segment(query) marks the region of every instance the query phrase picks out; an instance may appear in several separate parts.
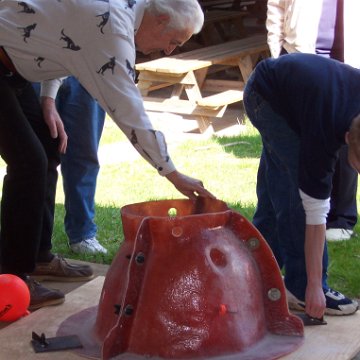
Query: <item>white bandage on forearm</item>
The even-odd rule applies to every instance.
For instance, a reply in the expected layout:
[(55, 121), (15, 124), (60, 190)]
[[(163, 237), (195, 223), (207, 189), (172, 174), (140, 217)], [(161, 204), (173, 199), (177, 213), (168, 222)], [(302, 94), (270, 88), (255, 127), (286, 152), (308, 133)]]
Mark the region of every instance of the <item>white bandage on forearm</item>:
[(62, 83), (66, 77), (61, 78), (42, 81), (41, 84), (40, 96), (42, 97), (44, 96), (49, 97), (55, 99), (57, 95), (59, 89)]
[(326, 222), (327, 215), (330, 209), (330, 198), (324, 199), (318, 199), (311, 197), (303, 192), (303, 191), (299, 189), (300, 197), (301, 197), (306, 216), (306, 225), (316, 225), (325, 224)]

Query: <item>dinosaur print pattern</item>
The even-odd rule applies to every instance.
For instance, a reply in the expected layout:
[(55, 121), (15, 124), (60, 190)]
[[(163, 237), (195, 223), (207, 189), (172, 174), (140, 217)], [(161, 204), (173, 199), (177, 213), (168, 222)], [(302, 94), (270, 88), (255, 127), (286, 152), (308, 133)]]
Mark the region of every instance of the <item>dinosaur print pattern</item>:
[(34, 9), (31, 8), (27, 3), (23, 2), (18, 2), (18, 6), (21, 6), (22, 8), (23, 9), (17, 12), (21, 13), (33, 14), (35, 13)]
[(65, 46), (62, 48), (69, 49), (74, 51), (78, 51), (82, 48), (80, 46), (76, 45), (74, 41), (68, 36), (64, 33), (64, 29), (63, 28), (61, 32), (62, 36), (61, 35), (60, 40), (62, 40), (66, 42), (66, 46)]
[(124, 8), (126, 9), (131, 8), (129, 9), (133, 9), (134, 5), (136, 4), (136, 0), (127, 0), (127, 4), (129, 4)]
[[(164, 136), (163, 133), (155, 130), (150, 129), (149, 131), (152, 133), (153, 133), (154, 137), (158, 143), (163, 145), (164, 150), (165, 154), (165, 161), (168, 162), (170, 161), (170, 157), (168, 154), (166, 141)], [(163, 168), (159, 168), (160, 172), (162, 169)]]
[(128, 73), (133, 79), (135, 82), (135, 71), (133, 67), (131, 65), (128, 59), (126, 59), (126, 66), (128, 70)]
[[(155, 161), (154, 160), (145, 149), (141, 146), (135, 131), (136, 130), (132, 129), (130, 139), (131, 144), (139, 151), (143, 153), (147, 158), (148, 161), (153, 164), (153, 165), (158, 171), (162, 171), (163, 169), (161, 166), (157, 165)], [(158, 143), (160, 145), (162, 145), (163, 149), (165, 152), (165, 161), (168, 162), (170, 161), (170, 158), (167, 152), (167, 148), (166, 144), (165, 139), (162, 133), (152, 129), (147, 130), (149, 131), (153, 134), (155, 139)]]
[(41, 68), (41, 64), (45, 59), (45, 58), (38, 56), (40, 57), (35, 58), (34, 60), (39, 68)]
[(25, 27), (18, 27), (18, 29), (22, 30), (23, 41), (26, 43), (27, 43), (27, 39), (30, 38), (31, 34), (32, 31), (36, 28), (37, 24), (35, 23), (30, 25), (29, 25)]
[(115, 59), (115, 57), (111, 57), (109, 61), (102, 66), (101, 67), (97, 72), (99, 74), (104, 75), (104, 72), (108, 70), (111, 70), (112, 74), (114, 74), (114, 69), (116, 64)]
[(109, 19), (110, 12), (105, 12), (105, 13), (98, 15), (95, 16), (97, 17), (101, 17), (101, 22), (96, 26), (99, 27), (102, 34), (104, 34), (103, 29), (104, 27), (107, 23)]
[[(141, 17), (146, 6), (146, 0), (113, 0), (116, 4), (106, 0), (16, 0), (6, 1), (0, 0), (0, 23), (5, 23), (8, 30), (1, 34), (2, 39), (23, 49), (26, 56), (14, 58), (15, 65), (25, 77), (39, 81), (45, 78), (49, 79), (72, 74), (83, 84), (94, 98), (98, 98), (103, 107), (126, 135), (140, 154), (163, 175), (175, 169), (167, 152), (166, 143), (161, 132), (152, 130), (151, 122), (145, 112), (142, 104), (143, 100), (135, 84), (136, 80), (135, 62), (136, 50), (133, 35), (141, 22)], [(49, 95), (58, 86), (54, 81), (54, 87), (48, 86)]]
[(157, 170), (161, 170), (155, 164), (155, 163), (152, 158), (146, 150), (142, 148), (138, 140), (136, 133), (134, 129), (132, 129), (131, 134), (130, 141), (133, 146), (141, 151), (155, 167)]

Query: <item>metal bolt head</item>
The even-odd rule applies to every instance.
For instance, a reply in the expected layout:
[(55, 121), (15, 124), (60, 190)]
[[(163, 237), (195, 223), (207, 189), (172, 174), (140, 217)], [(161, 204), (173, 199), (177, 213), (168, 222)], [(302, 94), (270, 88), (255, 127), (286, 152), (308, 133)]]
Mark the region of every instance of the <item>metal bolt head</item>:
[(250, 250), (254, 250), (258, 248), (260, 246), (260, 242), (258, 238), (252, 237), (247, 240), (247, 245)]
[(121, 310), (121, 305), (117, 304), (114, 305), (115, 311), (113, 312), (117, 315), (119, 315)]
[(135, 260), (138, 265), (139, 263), (139, 265), (144, 263), (145, 261), (145, 255), (141, 252), (140, 252), (136, 255)]
[(281, 297), (281, 291), (279, 289), (275, 288), (272, 288), (268, 290), (268, 298), (272, 301), (278, 301)]
[(129, 304), (125, 306), (124, 310), (124, 314), (128, 316), (131, 316), (133, 314), (134, 310), (133, 306)]

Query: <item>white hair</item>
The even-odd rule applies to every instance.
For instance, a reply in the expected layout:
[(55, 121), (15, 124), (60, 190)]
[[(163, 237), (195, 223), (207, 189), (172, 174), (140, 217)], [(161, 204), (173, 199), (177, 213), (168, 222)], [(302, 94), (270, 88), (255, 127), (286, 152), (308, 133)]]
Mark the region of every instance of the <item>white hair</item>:
[(199, 33), (203, 25), (204, 21), (204, 15), (200, 5), (197, 0), (148, 0), (147, 5), (147, 11), (151, 14), (155, 16), (162, 15), (168, 15), (170, 19), (169, 22), (168, 27), (177, 30), (183, 30), (192, 29), (194, 34)]

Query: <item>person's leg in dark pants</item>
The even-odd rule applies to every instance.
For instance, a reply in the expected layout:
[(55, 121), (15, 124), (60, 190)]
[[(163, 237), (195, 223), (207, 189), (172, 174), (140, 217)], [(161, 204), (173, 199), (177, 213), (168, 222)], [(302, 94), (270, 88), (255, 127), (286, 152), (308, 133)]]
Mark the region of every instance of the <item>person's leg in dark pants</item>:
[[(49, 253), (52, 247), (51, 241), (52, 237), (54, 217), (56, 188), (58, 176), (57, 167), (60, 162), (60, 155), (58, 151), (58, 140), (51, 138), (49, 130), (43, 118), (41, 109), (38, 98), (31, 86), (28, 86), (32, 89), (29, 91), (29, 95), (19, 97), (19, 102), (33, 131), (40, 142), (46, 155), (47, 161), (45, 183), (44, 189), (45, 191), (42, 226), (39, 247), (39, 255), (41, 261), (41, 255)], [(39, 256), (36, 260), (39, 261)]]
[(327, 221), (327, 240), (345, 240), (350, 239), (357, 221), (357, 206), (356, 199), (358, 176), (357, 172), (349, 165), (347, 156), (348, 154), (348, 148), (346, 144), (339, 150), (339, 158), (337, 162), (333, 180), (333, 187), (331, 195), (331, 206)]
[[(0, 259), (3, 273), (23, 274), (33, 271), (37, 257), (42, 231), (47, 175), (47, 157), (44, 149), (39, 139), (36, 135), (21, 106), (19, 99), (28, 99), (28, 111), (38, 115), (42, 119), (40, 106), (30, 85), (26, 85), (24, 89), (18, 90), (11, 87), (7, 82), (0, 79), (0, 153), (7, 165), (7, 172), (4, 179), (1, 207)], [(33, 108), (29, 109), (31, 103)]]
[(277, 224), (275, 209), (274, 208), (269, 195), (271, 191), (268, 187), (269, 183), (266, 156), (264, 150), (261, 155), (257, 176), (256, 193), (257, 193), (258, 203), (252, 221), (254, 225), (261, 233), (271, 248), (276, 259), (280, 269), (282, 269), (284, 264), (284, 255), (279, 242)]
[(22, 79), (18, 80), (14, 77), (8, 78), (0, 77), (0, 153), (7, 165), (7, 172), (4, 179), (1, 207), (0, 259), (1, 273), (8, 273), (16, 275), (22, 278), (28, 286), (30, 291), (30, 305), (28, 309), (32, 310), (45, 306), (61, 304), (65, 299), (64, 294), (57, 290), (51, 290), (34, 281), (26, 275), (34, 270), (38, 257), (39, 249), (43, 241), (51, 243), (51, 235), (44, 231), (45, 224), (52, 228), (52, 225), (56, 179), (57, 150), (57, 141), (52, 139), (43, 118), (40, 105), (31, 84)]
[[(304, 300), (307, 281), (304, 246), (305, 240), (305, 213), (299, 193), (298, 178), (298, 162), (300, 147), (299, 137), (287, 124), (285, 119), (274, 111), (271, 107), (253, 88), (253, 77), (249, 78), (244, 94), (244, 103), (247, 114), (251, 122), (260, 132), (263, 144), (263, 149), (259, 166), (257, 189), (258, 200), (257, 209), (253, 219), (253, 223), (267, 240), (275, 255), (280, 267), (285, 266), (285, 284), (287, 289), (299, 299)], [(328, 264), (327, 249), (325, 245), (323, 260), (323, 276), (322, 283), (324, 291), (328, 291), (327, 278), (327, 268)]]

